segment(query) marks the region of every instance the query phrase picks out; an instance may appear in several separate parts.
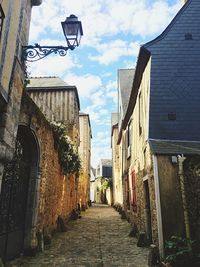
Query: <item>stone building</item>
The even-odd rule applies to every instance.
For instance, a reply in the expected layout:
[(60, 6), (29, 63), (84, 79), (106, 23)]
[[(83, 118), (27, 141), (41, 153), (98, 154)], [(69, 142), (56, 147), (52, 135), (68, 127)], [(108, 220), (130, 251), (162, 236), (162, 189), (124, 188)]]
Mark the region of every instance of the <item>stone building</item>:
[[(130, 164), (131, 142), (132, 141), (130, 135), (127, 135), (126, 130), (124, 130), (123, 125), (124, 119), (126, 114), (130, 96), (132, 88), (133, 79), (135, 70), (133, 69), (119, 69), (118, 72), (118, 135), (117, 140), (113, 144), (114, 149), (119, 151), (119, 167), (120, 165), (119, 172), (119, 183), (123, 185), (122, 196), (121, 196), (123, 203), (123, 207), (127, 213), (130, 211), (130, 189), (129, 182), (128, 171)], [(131, 129), (131, 120), (128, 127)]]
[(122, 182), (122, 178), (120, 175), (120, 166), (119, 149), (119, 145), (117, 145), (119, 129), (118, 128), (118, 120), (119, 114), (117, 113), (112, 113), (111, 116), (111, 138), (112, 158), (112, 169), (113, 189), (113, 201), (114, 205), (118, 206), (118, 205), (122, 206), (123, 204), (123, 197)]
[(92, 134), (91, 130), (90, 119), (88, 114), (80, 113), (79, 115), (80, 135), (80, 144), (78, 149), (81, 161), (82, 169), (81, 167), (81, 172), (79, 176), (78, 189), (78, 201), (83, 210), (86, 208), (90, 199), (90, 180), (91, 160), (91, 142)]
[(91, 165), (90, 174), (90, 199), (93, 203), (95, 200), (95, 195), (94, 197), (95, 187), (95, 177), (96, 171)]
[(27, 87), (27, 91), (30, 95), (33, 100), (43, 113), (50, 122), (62, 122), (67, 128), (68, 135), (74, 143), (78, 148), (79, 142), (79, 115), (80, 105), (79, 98), (76, 86), (69, 85), (62, 80), (58, 77), (36, 77), (34, 78), (30, 78)]
[[(32, 6), (40, 5), (42, 0), (13, 1), (9, 0), (3, 0), (0, 4), (0, 227), (0, 258), (10, 258), (19, 253), (24, 241), (24, 233), (26, 238), (30, 232), (28, 230), (24, 232), (24, 226), (23, 215), (22, 218), (23, 223), (19, 223), (19, 214), (16, 214), (21, 208), (17, 197), (23, 192), (18, 192), (19, 187), (12, 181), (12, 175), (8, 175), (9, 169), (8, 162), (11, 162), (15, 152), (16, 137), (18, 133), (18, 128), (20, 113), (20, 107), (22, 94), (24, 85), (25, 71), (24, 63), (22, 60), (22, 46), (27, 46)], [(15, 194), (10, 193), (14, 189)], [(10, 206), (12, 204), (16, 203), (14, 207)], [(26, 246), (30, 246), (27, 241)], [(23, 190), (22, 186), (19, 190)]]
[(94, 185), (94, 192), (95, 202), (100, 203), (107, 204), (111, 204), (113, 203), (112, 184), (112, 160), (108, 159), (101, 159), (96, 169), (96, 175)]
[[(52, 232), (56, 230), (58, 220), (62, 220), (63, 223), (67, 222), (73, 210), (76, 209), (78, 198), (78, 178), (75, 174), (67, 175), (63, 175), (57, 159), (55, 148), (52, 145), (52, 135), (50, 140), (45, 138), (45, 128), (36, 125), (35, 127), (41, 129), (42, 135), (38, 129), (36, 135), (40, 144), (40, 148), (41, 154), (39, 163), (40, 163), (41, 176), (40, 181), (40, 193), (38, 201), (43, 205), (38, 207), (43, 209), (38, 211), (41, 217), (38, 216), (37, 221), (37, 232), (47, 235), (51, 235)], [(79, 111), (80, 107), (77, 87), (68, 85), (58, 77), (36, 77), (30, 79), (27, 89), (28, 94), (39, 109), (41, 113), (49, 123), (55, 122), (58, 123), (62, 123), (67, 129), (66, 135), (69, 136), (71, 141), (74, 145), (74, 149), (78, 153), (79, 140), (80, 136), (79, 123)], [(53, 176), (52, 172), (56, 173)]]
[(200, 70), (198, 50), (200, 43), (199, 27), (200, 23), (200, 2), (196, 0), (189, 0), (185, 4), (162, 34), (155, 39), (141, 46), (139, 54), (131, 92), (127, 110), (122, 123), (122, 129), (127, 138), (131, 135), (131, 153), (128, 152), (129, 142), (124, 142), (127, 160), (129, 183), (130, 212), (126, 212), (137, 233), (145, 233), (147, 243), (154, 243), (158, 245), (162, 257), (164, 253), (164, 242), (174, 235), (200, 240), (199, 233), (200, 226), (199, 219), (199, 186), (200, 144), (199, 132), (200, 128), (199, 114), (200, 108), (198, 101), (200, 94), (198, 89), (200, 84), (199, 75)]
[[(27, 184), (23, 185), (28, 193), (28, 195), (24, 195), (24, 198), (18, 198), (18, 202), (20, 202), (26, 212), (25, 215), (25, 246), (22, 251), (26, 254), (34, 255), (37, 250), (43, 250), (44, 246), (50, 241), (52, 234), (56, 231), (65, 231), (65, 224), (69, 220), (73, 210), (76, 209), (77, 190), (76, 189), (76, 180), (74, 174), (64, 175), (62, 169), (59, 159), (58, 151), (55, 145), (55, 140), (51, 125), (39, 108), (26, 93), (25, 93), (22, 99), (21, 112), (20, 112), (18, 137), (20, 141), (23, 139), (24, 159), (20, 160), (19, 164), (26, 167), (26, 168), (21, 175), (27, 179)], [(28, 246), (29, 242), (32, 244)]]

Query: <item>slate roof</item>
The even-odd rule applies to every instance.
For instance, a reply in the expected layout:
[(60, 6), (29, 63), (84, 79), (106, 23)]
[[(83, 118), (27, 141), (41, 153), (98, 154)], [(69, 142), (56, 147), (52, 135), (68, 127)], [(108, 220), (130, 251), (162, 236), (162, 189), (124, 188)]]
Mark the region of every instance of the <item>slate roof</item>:
[[(140, 49), (136, 67), (136, 72), (134, 77), (133, 86), (126, 114), (123, 121), (122, 128), (126, 128), (135, 105), (139, 88), (142, 78), (143, 72), (151, 56), (151, 71), (149, 105), (149, 139), (177, 140), (200, 141), (200, 115), (200, 104), (199, 106), (200, 92), (199, 88), (200, 82), (200, 67), (199, 63), (200, 59), (199, 49), (200, 41), (199, 29), (200, 23), (200, 19), (199, 15), (200, 9), (200, 0), (188, 0), (184, 6), (180, 10), (165, 30), (155, 39), (143, 45)], [(175, 114), (175, 120), (169, 119), (170, 112)], [(187, 33), (191, 37), (188, 40)]]
[(70, 90), (74, 90), (74, 91), (76, 95), (79, 109), (80, 109), (80, 104), (78, 92), (76, 86), (67, 84), (67, 83), (60, 78), (58, 77), (32, 77), (30, 78), (29, 79), (29, 83), (26, 88), (26, 90), (30, 92), (37, 91), (53, 91)]
[(39, 88), (50, 88), (55, 89), (61, 87), (73, 87), (71, 86), (58, 77), (32, 77), (28, 80), (30, 80), (30, 82), (27, 86), (28, 89)]
[(112, 160), (110, 159), (102, 159), (100, 160), (102, 164), (102, 166), (107, 166), (112, 167)]
[(127, 110), (128, 105), (130, 96), (133, 83), (133, 81), (135, 70), (133, 69), (119, 69), (118, 72), (118, 79), (119, 93), (121, 96), (122, 106), (123, 114), (125, 114)]
[(128, 103), (126, 113), (124, 116), (124, 120), (123, 123), (122, 128), (125, 129), (132, 114), (136, 101), (139, 88), (142, 79), (142, 75), (148, 61), (151, 55), (151, 53), (148, 49), (149, 46), (155, 43), (160, 40), (165, 36), (172, 26), (176, 20), (177, 18), (182, 12), (191, 0), (188, 0), (187, 2), (180, 10), (171, 22), (163, 32), (157, 37), (143, 45), (140, 48), (137, 60), (134, 78), (133, 80), (133, 84)]
[(118, 124), (118, 113), (111, 113), (111, 126), (116, 126), (114, 125)]
[(192, 155), (200, 155), (200, 142), (195, 142), (179, 141), (161, 140), (154, 140), (150, 139), (149, 142), (151, 148), (154, 154), (163, 154), (174, 155), (179, 154)]
[(84, 112), (79, 112), (79, 116), (87, 116), (90, 129), (90, 135), (92, 139), (92, 129), (90, 121), (90, 117), (89, 114), (83, 113)]

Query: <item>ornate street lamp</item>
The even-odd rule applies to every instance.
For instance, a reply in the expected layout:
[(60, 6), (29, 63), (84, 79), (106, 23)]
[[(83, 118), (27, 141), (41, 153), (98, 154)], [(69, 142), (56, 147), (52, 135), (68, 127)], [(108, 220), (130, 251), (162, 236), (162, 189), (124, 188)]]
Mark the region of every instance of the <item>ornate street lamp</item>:
[(37, 61), (53, 53), (57, 54), (57, 53), (61, 56), (65, 56), (67, 53), (68, 49), (72, 50), (76, 47), (79, 46), (81, 37), (83, 34), (82, 25), (81, 23), (75, 15), (71, 15), (63, 22), (61, 22), (64, 34), (67, 42), (67, 46), (66, 47), (62, 46), (40, 46), (39, 44), (24, 46), (22, 48), (22, 54), (23, 60), (31, 62)]

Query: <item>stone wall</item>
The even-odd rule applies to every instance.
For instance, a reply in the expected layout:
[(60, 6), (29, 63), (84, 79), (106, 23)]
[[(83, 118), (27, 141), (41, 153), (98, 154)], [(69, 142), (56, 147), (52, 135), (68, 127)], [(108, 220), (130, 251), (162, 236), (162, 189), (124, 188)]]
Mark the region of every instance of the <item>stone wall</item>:
[(189, 220), (191, 236), (191, 239), (194, 239), (200, 241), (200, 156), (187, 156), (184, 165), (185, 188), (186, 192), (187, 208), (189, 216)]
[[(143, 154), (143, 159), (135, 161), (135, 164), (132, 164), (129, 169), (129, 176), (130, 198), (130, 212), (128, 215), (130, 218), (131, 223), (135, 229), (139, 232), (145, 232), (149, 231), (150, 238), (152, 243), (158, 245), (158, 234), (157, 215), (155, 195), (155, 186), (153, 168), (153, 161), (151, 152), (150, 148), (147, 144)], [(133, 198), (132, 191), (132, 187), (133, 187), (131, 179), (131, 172), (133, 171), (135, 172), (136, 184), (136, 211), (133, 210), (132, 199)], [(145, 193), (145, 183), (147, 188), (148, 192)], [(150, 214), (148, 218), (147, 209)]]
[(88, 114), (80, 113), (79, 116), (80, 136), (80, 142), (78, 150), (81, 161), (81, 173), (79, 177), (78, 190), (78, 201), (82, 206), (83, 204), (83, 209), (88, 206), (87, 205), (90, 198), (90, 178), (91, 158), (91, 137), (92, 137), (91, 133), (91, 129), (89, 116)]
[(88, 182), (89, 178), (88, 173), (86, 173), (84, 172), (80, 174), (78, 184), (78, 199), (77, 197), (78, 203), (79, 203), (83, 210), (87, 207), (89, 199), (88, 198)]
[(178, 174), (178, 164), (172, 164), (171, 157), (167, 155), (158, 155), (158, 172), (160, 183), (160, 188), (161, 208), (161, 212), (163, 227), (163, 234), (164, 240), (168, 240), (172, 235), (181, 236), (184, 234), (184, 224), (183, 215), (182, 202), (180, 184)]
[(12, 1), (3, 1), (2, 6), (5, 13), (5, 18), (0, 45), (0, 110), (1, 114), (0, 119), (0, 162), (4, 161), (8, 161), (12, 158), (14, 151), (15, 140), (17, 132), (22, 91), (23, 87), (24, 73), (24, 66), (21, 60), (21, 45), (27, 44), (31, 12), (31, 1), (24, 1), (20, 4), (16, 1), (12, 3)]
[(118, 127), (113, 127), (112, 132), (111, 140), (112, 144), (112, 170), (113, 188), (113, 201), (115, 205), (122, 205), (123, 203), (123, 195), (122, 184), (122, 180), (120, 174), (120, 163), (119, 158), (120, 156), (119, 145), (117, 145), (118, 135)]
[(30, 99), (28, 95), (24, 94), (22, 101), (22, 104), (20, 118), (20, 124), (26, 125), (32, 129), (36, 136), (39, 146), (39, 170), (40, 172), (38, 186), (38, 196), (36, 209), (35, 213), (37, 213), (36, 224), (36, 232), (44, 232), (45, 235), (53, 233), (57, 228), (57, 222), (58, 216), (62, 217), (64, 221), (68, 220), (72, 211), (76, 206), (76, 200), (75, 179), (74, 175), (64, 176), (61, 169), (58, 158), (58, 152), (55, 150), (54, 143), (53, 133), (50, 125), (34, 102)]

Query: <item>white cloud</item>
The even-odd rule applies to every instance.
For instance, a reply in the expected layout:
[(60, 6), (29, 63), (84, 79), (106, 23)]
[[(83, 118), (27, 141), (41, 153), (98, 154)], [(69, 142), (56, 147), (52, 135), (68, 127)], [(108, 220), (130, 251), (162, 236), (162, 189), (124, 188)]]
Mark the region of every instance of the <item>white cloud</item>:
[(106, 131), (102, 132), (97, 132), (97, 133), (96, 137), (92, 140), (92, 164), (95, 168), (99, 162), (100, 159), (104, 158), (111, 159), (111, 152), (110, 143), (111, 141), (110, 132)]
[(101, 43), (107, 37), (114, 35), (132, 33), (132, 35), (140, 35), (140, 37), (145, 37), (150, 36), (153, 34), (159, 34), (169, 22), (174, 14), (181, 7), (181, 1), (179, 0), (173, 5), (169, 5), (166, 0), (151, 1), (145, 0), (95, 0), (84, 0), (68, 1), (44, 0), (42, 5), (33, 9), (31, 33), (31, 40), (39, 36), (39, 34), (52, 32), (62, 36), (62, 31), (60, 23), (67, 16), (72, 13), (78, 16), (82, 22), (84, 35), (82, 45), (87, 45), (96, 48), (97, 43)]
[(94, 166), (96, 168), (98, 164), (100, 159), (111, 159), (111, 149), (109, 147), (105, 146), (92, 146), (91, 153), (92, 162), (92, 166)]
[(113, 81), (112, 80), (108, 82), (106, 86), (106, 88), (107, 92), (114, 91), (112, 90), (117, 90), (117, 80)]
[(137, 34), (141, 36), (142, 37), (152, 36), (154, 34), (160, 34), (171, 20), (176, 10), (177, 12), (180, 7), (180, 3), (173, 6), (172, 7), (168, 5), (166, 1), (155, 1), (150, 7), (146, 7), (139, 10), (135, 13), (131, 20), (130, 28), (130, 32), (135, 35)]
[(92, 105), (87, 106), (84, 110), (83, 108), (83, 112), (90, 115), (90, 117), (91, 121), (95, 123), (97, 125), (107, 125), (107, 121), (109, 116), (110, 116), (110, 111), (105, 108), (100, 107), (102, 106)]
[(103, 90), (99, 90), (94, 93), (90, 95), (90, 100), (92, 101), (92, 105), (96, 107), (101, 107), (105, 105), (106, 103), (106, 98), (104, 93)]
[(118, 96), (117, 85), (117, 81), (109, 81), (106, 86), (106, 97), (112, 99), (113, 103), (116, 105), (118, 101)]
[(106, 72), (102, 74), (101, 77), (106, 77), (104, 78), (108, 77), (111, 77), (112, 76), (112, 72)]
[(111, 91), (107, 93), (107, 97), (112, 99), (113, 102), (116, 106), (118, 102), (118, 94), (116, 90), (115, 91)]
[(102, 84), (101, 78), (98, 76), (87, 74), (80, 76), (76, 75), (71, 73), (72, 74), (67, 74), (64, 79), (67, 83), (72, 85), (76, 85), (80, 96), (90, 98), (92, 93), (94, 93)]
[(105, 43), (97, 45), (96, 48), (97, 50), (100, 54), (96, 56), (92, 56), (92, 55), (89, 56), (90, 60), (97, 61), (101, 64), (103, 64), (107, 65), (116, 61), (119, 60), (120, 57), (125, 56), (132, 56), (132, 57), (137, 55), (139, 50), (139, 43), (137, 42), (128, 43), (127, 41), (119, 40), (115, 40), (109, 43)]
[(28, 63), (28, 72), (30, 72), (30, 75), (33, 76), (61, 76), (62, 73), (76, 66), (77, 68), (77, 64), (75, 61), (74, 62), (72, 57), (68, 55), (64, 57), (58, 56), (59, 55), (54, 56), (52, 55), (36, 62), (34, 62)]

